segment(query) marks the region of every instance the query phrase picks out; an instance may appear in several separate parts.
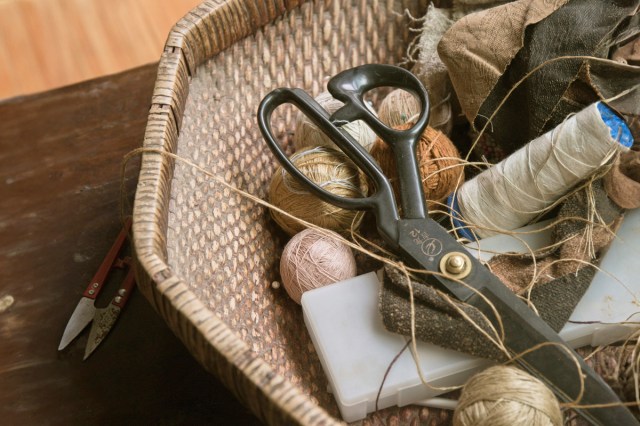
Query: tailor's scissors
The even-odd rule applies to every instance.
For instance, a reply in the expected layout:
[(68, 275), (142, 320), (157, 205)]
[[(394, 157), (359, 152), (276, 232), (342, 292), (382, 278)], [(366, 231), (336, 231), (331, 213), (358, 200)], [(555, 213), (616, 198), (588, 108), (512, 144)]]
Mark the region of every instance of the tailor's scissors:
[[(301, 89), (279, 88), (268, 94), (258, 108), (258, 122), (261, 132), (269, 147), (287, 172), (324, 201), (346, 209), (370, 210), (374, 213), (379, 233), (404, 260), (408, 265), (438, 274), (424, 274), (424, 280), (445, 290), (459, 300), (475, 307), (485, 315), (497, 330), (502, 330), (504, 345), (512, 355), (524, 354), (516, 360), (524, 368), (547, 384), (561, 401), (572, 402), (580, 396), (581, 386), (575, 362), (579, 363), (584, 380), (584, 392), (577, 404), (583, 405), (610, 404), (607, 408), (581, 408), (575, 410), (593, 425), (636, 425), (640, 424), (606, 383), (541, 319), (509, 290), (504, 284), (476, 259), (467, 255), (462, 246), (437, 223), (428, 217), (416, 155), (417, 143), (428, 122), (429, 104), (427, 91), (415, 76), (402, 68), (389, 65), (369, 64), (343, 71), (329, 81), (327, 87), (333, 97), (343, 102), (344, 106), (330, 115), (311, 97)], [(335, 195), (318, 186), (297, 169), (287, 157), (274, 136), (271, 127), (271, 117), (276, 107), (286, 103), (295, 105), (366, 173), (375, 185), (375, 193), (365, 198), (346, 198)], [(409, 91), (418, 97), (422, 112), (412, 128), (402, 131), (395, 130), (382, 123), (365, 105), (363, 98), (366, 93), (378, 87), (394, 87)], [(346, 132), (338, 127), (356, 120), (363, 120), (384, 141), (391, 146), (395, 156), (399, 178), (402, 218), (400, 216), (390, 184), (373, 158)], [(482, 297), (488, 299), (502, 317), (502, 323), (497, 319), (492, 308)]]
[[(112, 328), (119, 316), (135, 286), (135, 277), (131, 259), (127, 257), (119, 257), (124, 245), (131, 226), (131, 219), (127, 219), (125, 224), (102, 263), (87, 287), (68, 321), (59, 345), (58, 350), (62, 350), (67, 346), (92, 322), (91, 328), (85, 350), (84, 361), (88, 358), (103, 340)], [(96, 299), (103, 288), (112, 268), (128, 268), (127, 274), (115, 295), (107, 306), (103, 308), (96, 308), (95, 303)]]

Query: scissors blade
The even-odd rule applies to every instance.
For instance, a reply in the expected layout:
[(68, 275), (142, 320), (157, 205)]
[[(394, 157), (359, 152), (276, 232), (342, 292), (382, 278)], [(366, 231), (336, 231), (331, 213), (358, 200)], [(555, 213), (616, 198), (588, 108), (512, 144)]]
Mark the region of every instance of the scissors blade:
[(96, 309), (94, 303), (94, 299), (86, 297), (82, 297), (69, 320), (64, 331), (59, 345), (58, 350), (62, 350), (72, 342), (93, 319)]
[(121, 312), (121, 308), (110, 303), (106, 308), (97, 309), (94, 317), (94, 321), (91, 328), (83, 360), (86, 360), (107, 336), (113, 327)]
[(87, 359), (107, 336), (120, 316), (122, 310), (126, 304), (135, 286), (135, 276), (133, 267), (131, 267), (128, 272), (118, 291), (116, 296), (111, 301), (107, 307), (96, 309), (87, 344), (85, 350), (85, 354), (83, 360)]
[[(475, 291), (454, 281), (432, 275), (428, 277), (428, 281), (437, 280), (458, 299), (480, 310), (499, 332), (503, 329), (504, 335), (503, 344), (512, 355), (519, 355), (538, 347), (515, 361), (525, 369), (548, 385), (558, 398), (565, 402), (572, 402), (580, 395), (581, 389), (580, 373), (584, 379), (583, 393), (578, 405), (605, 404), (619, 405), (605, 408), (575, 409), (593, 425), (640, 425), (638, 421), (628, 409), (621, 404), (619, 398), (597, 373), (590, 368), (578, 354), (567, 346), (557, 333), (529, 308), (484, 266), (471, 257), (467, 257), (472, 266), (471, 274), (462, 280)], [(446, 254), (463, 249), (447, 232), (431, 219), (400, 220), (398, 246), (415, 265), (428, 271), (439, 271), (441, 258)], [(500, 319), (496, 318), (493, 309), (480, 294), (490, 301), (500, 315)], [(551, 341), (552, 345), (537, 346)]]

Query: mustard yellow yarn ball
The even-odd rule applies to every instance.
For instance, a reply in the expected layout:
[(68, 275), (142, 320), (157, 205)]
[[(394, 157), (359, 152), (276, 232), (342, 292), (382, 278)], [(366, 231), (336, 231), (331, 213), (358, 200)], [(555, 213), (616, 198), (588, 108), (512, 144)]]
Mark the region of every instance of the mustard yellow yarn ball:
[[(351, 228), (357, 229), (361, 221), (363, 213), (359, 211), (343, 209), (323, 201), (309, 191), (279, 166), (272, 179), (269, 189), (269, 202), (279, 208), (300, 219), (339, 233), (348, 234)], [(349, 198), (359, 198), (367, 195), (367, 182), (366, 177), (351, 161), (343, 152), (326, 147), (317, 147), (295, 153), (290, 159), (295, 166), (311, 180), (324, 189), (336, 195)], [(281, 228), (291, 236), (306, 228), (303, 224), (272, 209), (271, 215)]]

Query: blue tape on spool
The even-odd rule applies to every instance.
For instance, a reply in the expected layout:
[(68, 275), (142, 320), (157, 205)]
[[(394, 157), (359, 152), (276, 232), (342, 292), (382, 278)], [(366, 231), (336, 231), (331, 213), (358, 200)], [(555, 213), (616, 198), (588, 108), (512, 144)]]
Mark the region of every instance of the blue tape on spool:
[(611, 108), (601, 102), (597, 102), (597, 107), (603, 121), (610, 129), (611, 137), (625, 147), (629, 148), (633, 145), (634, 141), (633, 137), (629, 128), (623, 119), (618, 116)]
[(458, 200), (454, 193), (448, 197), (447, 201), (447, 205), (452, 216), (452, 221), (457, 233), (461, 236), (471, 241), (477, 241), (476, 236), (470, 230), (465, 222), (464, 222), (460, 213), (459, 207)]

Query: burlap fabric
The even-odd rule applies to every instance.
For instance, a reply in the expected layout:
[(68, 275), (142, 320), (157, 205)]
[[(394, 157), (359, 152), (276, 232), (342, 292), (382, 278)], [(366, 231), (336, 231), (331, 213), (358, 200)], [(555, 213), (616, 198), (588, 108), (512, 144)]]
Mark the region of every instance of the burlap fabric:
[[(576, 112), (596, 101), (613, 97), (637, 85), (640, 80), (640, 68), (607, 58), (621, 45), (626, 44), (640, 33), (638, 8), (640, 4), (639, 0), (620, 0), (609, 2), (597, 0), (520, 0), (462, 18), (445, 33), (439, 46), (439, 53), (447, 67), (461, 106), (469, 121), (477, 129), (483, 128), (489, 117), (498, 111), (486, 133), (508, 154), (536, 137), (555, 127), (571, 113)], [(546, 64), (526, 79), (508, 98), (505, 104), (498, 110), (500, 104), (514, 86), (528, 73), (544, 63), (562, 56), (591, 56), (602, 60), (566, 59)], [(636, 90), (633, 95), (636, 104), (640, 103), (640, 91)]]
[(640, 208), (640, 151), (633, 151), (633, 150), (621, 155), (604, 179), (604, 183), (605, 189), (611, 199), (619, 206), (626, 209)]

